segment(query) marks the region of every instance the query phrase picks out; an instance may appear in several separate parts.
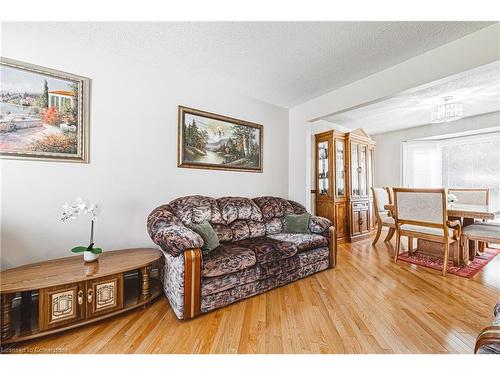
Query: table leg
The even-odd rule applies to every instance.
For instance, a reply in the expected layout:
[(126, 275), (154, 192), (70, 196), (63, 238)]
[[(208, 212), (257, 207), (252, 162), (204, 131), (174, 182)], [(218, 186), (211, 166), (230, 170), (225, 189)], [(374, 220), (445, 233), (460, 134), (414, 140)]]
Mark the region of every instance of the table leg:
[(485, 250), (487, 244), (485, 242), (481, 241), (478, 244), (478, 249), (476, 255), (482, 255)]
[(11, 337), (15, 333), (11, 324), (12, 322), (11, 312), (12, 310), (12, 302), (15, 294), (12, 293), (8, 294), (1, 294), (1, 306), (2, 310), (1, 319), (1, 337), (3, 341)]
[(413, 239), (412, 237), (408, 237), (408, 251), (409, 255), (413, 255), (414, 250), (413, 245)]
[(151, 268), (150, 264), (149, 266), (143, 267), (141, 268), (142, 280), (142, 290), (141, 294), (143, 298), (145, 298), (149, 297), (150, 293), (150, 284), (149, 279)]

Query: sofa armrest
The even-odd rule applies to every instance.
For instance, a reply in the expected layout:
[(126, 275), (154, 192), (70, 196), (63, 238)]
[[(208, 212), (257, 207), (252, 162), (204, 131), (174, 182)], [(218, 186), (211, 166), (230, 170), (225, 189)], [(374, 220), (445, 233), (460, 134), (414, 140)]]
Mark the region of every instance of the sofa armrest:
[(202, 237), (198, 234), (185, 226), (173, 213), (169, 205), (163, 205), (153, 210), (149, 216), (147, 226), (149, 234), (154, 243), (161, 247), (164, 251), (175, 257), (180, 255), (185, 251), (189, 249), (201, 248), (204, 243)]
[(153, 242), (171, 255), (175, 257), (190, 249), (201, 248), (204, 243), (200, 235), (185, 226), (171, 225), (166, 225), (158, 229), (152, 238)]
[(309, 221), (309, 230), (313, 233), (320, 234), (324, 235), (328, 237), (327, 233), (325, 233), (329, 228), (332, 224), (330, 220), (326, 218), (318, 216), (311, 216), (310, 220)]
[(500, 354), (500, 326), (491, 326), (484, 329), (478, 336), (476, 340), (474, 351), (475, 354), (479, 353), (482, 354)]

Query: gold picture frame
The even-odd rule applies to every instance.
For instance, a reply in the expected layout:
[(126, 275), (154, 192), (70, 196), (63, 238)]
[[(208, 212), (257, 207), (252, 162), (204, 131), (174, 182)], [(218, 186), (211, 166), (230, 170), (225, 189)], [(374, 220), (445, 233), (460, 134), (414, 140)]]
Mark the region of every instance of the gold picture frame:
[(0, 159), (16, 159), (89, 163), (89, 155), (90, 78), (85, 77), (32, 64), (3, 57), (0, 57), (1, 80), (0, 103)]
[(178, 168), (193, 168), (263, 173), (263, 125), (183, 106), (178, 106)]

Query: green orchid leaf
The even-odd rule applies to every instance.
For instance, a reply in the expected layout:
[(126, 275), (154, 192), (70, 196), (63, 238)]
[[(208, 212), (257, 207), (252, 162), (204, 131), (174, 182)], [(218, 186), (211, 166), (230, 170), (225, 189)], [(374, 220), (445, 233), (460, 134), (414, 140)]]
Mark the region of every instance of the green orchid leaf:
[(81, 246), (77, 246), (79, 247), (73, 247), (75, 248), (71, 249), (71, 252), (76, 253), (78, 253), (83, 252), (87, 250), (87, 247)]
[(86, 251), (92, 251), (94, 244), (95, 243), (91, 243), (87, 248)]
[(102, 253), (102, 249), (100, 248), (94, 248), (90, 251), (94, 254), (98, 254)]

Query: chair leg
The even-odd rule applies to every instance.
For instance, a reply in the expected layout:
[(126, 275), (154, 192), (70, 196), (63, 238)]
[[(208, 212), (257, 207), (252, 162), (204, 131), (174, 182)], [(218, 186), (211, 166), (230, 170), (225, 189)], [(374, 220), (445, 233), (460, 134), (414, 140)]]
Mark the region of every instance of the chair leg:
[(449, 251), (449, 244), (448, 239), (445, 240), (444, 249), (444, 257), (443, 272), (443, 276), (446, 276), (448, 267)]
[(396, 236), (396, 247), (395, 251), (394, 262), (398, 262), (397, 261), (399, 254), (400, 249), (401, 239), (399, 232), (400, 231), (397, 231)]
[(384, 242), (389, 242), (393, 237), (395, 233), (396, 232), (394, 228), (389, 228), (388, 233), (386, 236), (386, 239), (385, 237)]
[(413, 255), (413, 239), (412, 237), (408, 237), (408, 251), (409, 255)]
[(379, 223), (378, 222), (377, 228), (377, 232), (373, 242), (372, 243), (373, 245), (377, 243), (376, 242), (379, 240), (381, 233), (382, 229), (382, 225)]

